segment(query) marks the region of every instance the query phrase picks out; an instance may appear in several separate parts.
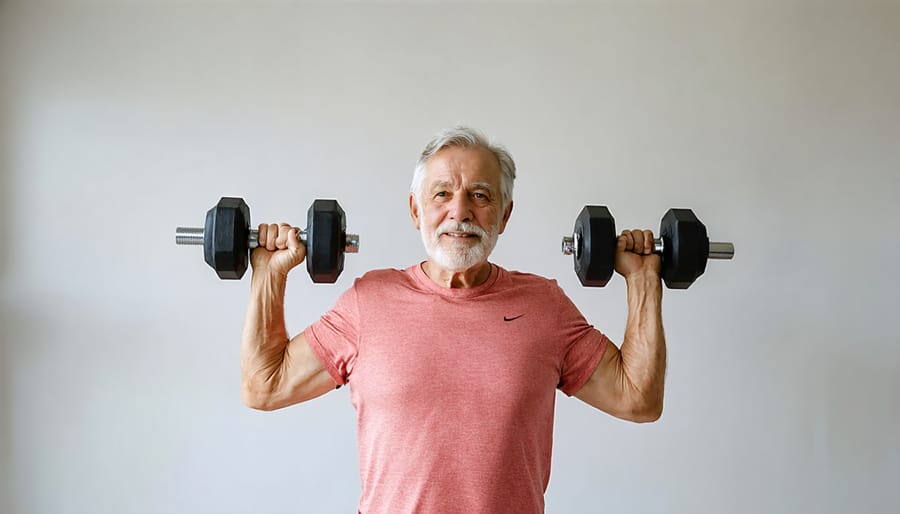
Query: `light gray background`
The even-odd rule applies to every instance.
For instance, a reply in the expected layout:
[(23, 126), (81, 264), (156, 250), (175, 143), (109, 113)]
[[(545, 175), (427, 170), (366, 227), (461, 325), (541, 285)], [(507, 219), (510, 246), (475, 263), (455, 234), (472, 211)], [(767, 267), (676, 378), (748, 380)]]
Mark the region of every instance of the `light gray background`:
[(303, 222), (312, 198), (338, 197), (363, 245), (335, 286), (314, 286), (299, 269), (290, 279), (287, 313), (289, 329), (296, 333), (324, 312), (355, 277), (374, 267), (406, 267), (424, 256), (408, 217), (406, 195), (415, 156), (434, 131), (460, 122), (480, 127), (510, 148), (520, 165), (512, 220), (492, 259), (507, 267), (555, 277), (592, 322), (619, 341), (625, 321), (624, 286), (619, 278), (605, 289), (581, 289), (558, 245), (583, 203), (609, 204), (621, 227), (656, 227), (668, 206), (693, 207), (716, 239), (734, 240), (738, 254), (733, 262), (714, 262), (690, 291), (665, 293), (664, 312), (670, 355), (665, 414), (655, 425), (629, 425), (560, 395), (547, 512), (715, 513), (896, 512), (900, 503), (898, 296), (900, 157), (900, 5), (895, 2), (661, 2), (311, 5), (282, 2), (7, 2), (0, 7), (2, 61), (0, 171), (0, 274), (2, 341), (0, 367), (0, 511), (7, 513), (345, 513), (354, 511), (359, 491), (354, 414), (345, 389), (276, 413), (253, 412), (239, 402), (238, 344), (249, 282), (219, 282), (202, 261), (200, 249), (173, 245), (174, 226), (202, 224), (203, 213), (222, 195), (244, 195), (256, 220)]

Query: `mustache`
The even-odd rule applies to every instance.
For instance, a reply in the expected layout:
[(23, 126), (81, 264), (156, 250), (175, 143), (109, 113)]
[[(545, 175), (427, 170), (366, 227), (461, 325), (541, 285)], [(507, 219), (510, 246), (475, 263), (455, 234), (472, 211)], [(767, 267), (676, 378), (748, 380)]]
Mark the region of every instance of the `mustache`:
[(474, 235), (480, 238), (484, 238), (488, 235), (487, 231), (472, 223), (464, 222), (449, 221), (441, 224), (435, 231), (435, 238), (439, 238), (441, 234), (452, 232), (461, 232)]

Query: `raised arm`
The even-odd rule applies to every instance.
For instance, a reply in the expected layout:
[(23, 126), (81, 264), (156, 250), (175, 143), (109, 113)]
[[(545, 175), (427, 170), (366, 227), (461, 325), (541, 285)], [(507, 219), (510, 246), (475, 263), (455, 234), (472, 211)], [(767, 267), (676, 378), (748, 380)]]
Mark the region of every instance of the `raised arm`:
[(661, 311), (662, 293), (659, 255), (652, 254), (653, 238), (651, 231), (626, 231), (619, 237), (616, 258), (616, 270), (625, 277), (627, 286), (628, 316), (621, 350), (610, 342), (600, 363), (585, 386), (576, 393), (576, 397), (595, 407), (622, 419), (638, 422), (650, 422), (659, 419), (662, 413), (666, 364), (666, 350)]
[(251, 281), (250, 296), (241, 344), (242, 400), (250, 407), (262, 410), (274, 410), (317, 397), (333, 389), (336, 385), (313, 352), (302, 333), (289, 340), (284, 319), (284, 299), (288, 272), (304, 260), (306, 252), (294, 229), (287, 224), (277, 225), (259, 225), (259, 246), (252, 254), (253, 273)]

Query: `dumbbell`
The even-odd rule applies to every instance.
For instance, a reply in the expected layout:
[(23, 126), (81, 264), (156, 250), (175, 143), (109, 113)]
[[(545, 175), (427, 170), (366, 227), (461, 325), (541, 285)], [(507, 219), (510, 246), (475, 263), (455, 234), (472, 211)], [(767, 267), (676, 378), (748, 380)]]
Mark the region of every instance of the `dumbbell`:
[[(654, 239), (654, 253), (660, 254), (662, 259), (661, 276), (669, 289), (686, 289), (704, 272), (708, 259), (733, 259), (735, 246), (729, 242), (710, 242), (704, 225), (690, 209), (670, 209), (661, 220), (659, 238)], [(574, 269), (583, 286), (602, 287), (606, 285), (613, 273), (615, 266), (615, 253), (618, 235), (616, 231), (614, 219), (606, 206), (584, 206), (576, 219), (573, 235), (562, 238), (562, 251), (564, 255), (574, 255)]]
[[(259, 246), (258, 230), (250, 228), (250, 213), (248, 205), (240, 198), (224, 197), (206, 213), (204, 228), (176, 227), (176, 245), (202, 245), (204, 249), (204, 259), (216, 272), (220, 279), (241, 279), (248, 266), (250, 250)], [(347, 234), (345, 213), (336, 200), (316, 199), (308, 210), (306, 230), (298, 229), (301, 242), (306, 246), (307, 270), (314, 283), (334, 283), (343, 270), (344, 253), (358, 253), (359, 235)]]

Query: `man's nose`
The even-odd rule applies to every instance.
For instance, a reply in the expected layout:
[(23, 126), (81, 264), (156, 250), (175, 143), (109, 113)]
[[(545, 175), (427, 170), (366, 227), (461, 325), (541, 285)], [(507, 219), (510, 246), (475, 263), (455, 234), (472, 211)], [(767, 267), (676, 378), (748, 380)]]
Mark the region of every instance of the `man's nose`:
[(453, 196), (450, 207), (450, 216), (453, 220), (462, 222), (469, 221), (473, 218), (472, 202), (468, 195), (464, 194), (457, 194)]

